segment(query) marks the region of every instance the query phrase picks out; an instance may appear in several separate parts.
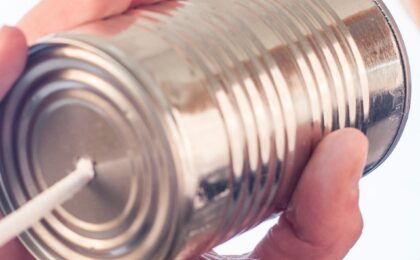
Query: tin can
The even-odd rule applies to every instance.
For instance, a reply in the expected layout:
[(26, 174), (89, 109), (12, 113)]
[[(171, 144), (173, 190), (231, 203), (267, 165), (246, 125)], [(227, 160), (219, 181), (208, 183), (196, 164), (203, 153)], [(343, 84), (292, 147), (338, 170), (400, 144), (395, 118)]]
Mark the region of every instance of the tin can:
[(31, 49), (27, 69), (1, 106), (0, 125), (1, 205), (5, 213), (9, 213), (63, 177), (80, 157), (88, 156), (96, 162), (97, 177), (87, 188), (21, 237), (29, 249), (40, 259), (182, 259), (191, 258), (252, 227), (285, 207), (311, 152), (323, 136), (337, 129), (351, 126), (361, 130), (369, 137), (370, 147), (366, 173), (377, 167), (392, 151), (404, 128), (410, 104), (410, 81), (408, 61), (402, 40), (394, 21), (382, 2), (370, 0), (252, 0), (194, 0), (190, 1), (171, 1), (84, 26), (46, 38)]

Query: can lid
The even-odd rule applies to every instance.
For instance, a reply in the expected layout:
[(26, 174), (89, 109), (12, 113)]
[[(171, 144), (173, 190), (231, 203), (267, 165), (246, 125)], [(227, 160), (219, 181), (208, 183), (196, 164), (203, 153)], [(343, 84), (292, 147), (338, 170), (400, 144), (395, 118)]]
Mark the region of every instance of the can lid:
[(96, 162), (97, 177), (88, 187), (23, 236), (23, 239), (40, 258), (96, 259), (125, 257), (130, 255), (143, 258), (151, 258), (160, 250), (150, 245), (158, 245), (161, 249), (174, 233), (173, 228), (177, 220), (174, 207), (176, 183), (173, 163), (167, 141), (149, 99), (135, 79), (116, 62), (103, 54), (67, 44), (50, 43), (37, 46), (32, 49), (27, 69), (13, 90), (2, 104), (0, 116), (1, 129), (0, 182), (2, 190), (0, 196), (2, 206), (5, 212), (10, 212), (62, 178), (72, 170), (76, 161), (82, 157), (89, 157)]
[[(411, 100), (411, 87), (412, 89), (411, 73), (407, 49), (404, 43), (403, 37), (396, 22), (393, 17), (390, 11), (387, 7), (383, 0), (375, 0), (374, 2), (384, 17), (384, 18), (388, 24), (396, 43), (400, 57), (400, 60), (402, 64), (403, 82), (402, 88), (404, 92), (403, 108), (399, 110), (400, 114), (396, 116), (398, 116), (399, 120), (398, 124), (397, 129), (393, 138), (386, 150), (381, 154), (379, 158), (375, 158), (374, 162), (366, 167), (364, 175), (366, 175), (370, 173), (376, 169), (385, 162), (392, 153), (397, 145), (403, 133), (408, 120), (410, 108)], [(395, 122), (390, 122), (390, 124), (395, 124)]]

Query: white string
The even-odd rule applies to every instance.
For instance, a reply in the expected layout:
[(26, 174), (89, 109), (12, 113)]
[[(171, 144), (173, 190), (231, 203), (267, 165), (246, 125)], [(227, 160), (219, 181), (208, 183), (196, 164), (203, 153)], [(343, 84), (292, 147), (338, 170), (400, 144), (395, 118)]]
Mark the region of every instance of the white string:
[(56, 208), (71, 198), (84, 188), (94, 177), (95, 173), (92, 161), (87, 159), (82, 159), (77, 162), (76, 170), (71, 173), (66, 177), (58, 182), (42, 193), (0, 221), (0, 248), (8, 242), (37, 223), (52, 212)]

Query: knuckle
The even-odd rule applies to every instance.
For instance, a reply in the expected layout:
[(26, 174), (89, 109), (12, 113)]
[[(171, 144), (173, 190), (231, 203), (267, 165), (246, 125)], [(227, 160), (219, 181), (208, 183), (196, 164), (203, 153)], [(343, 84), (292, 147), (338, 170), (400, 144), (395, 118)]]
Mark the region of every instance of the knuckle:
[(351, 226), (351, 230), (350, 230), (349, 234), (351, 234), (351, 238), (353, 242), (356, 242), (361, 236), (363, 232), (364, 226), (364, 222), (362, 217), (361, 214), (358, 214), (358, 215), (354, 222)]

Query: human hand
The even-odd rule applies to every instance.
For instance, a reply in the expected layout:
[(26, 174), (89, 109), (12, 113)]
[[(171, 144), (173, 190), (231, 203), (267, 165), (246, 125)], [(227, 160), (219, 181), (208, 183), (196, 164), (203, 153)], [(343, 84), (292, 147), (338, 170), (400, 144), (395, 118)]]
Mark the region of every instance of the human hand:
[[(280, 218), (278, 223), (272, 228), (251, 254), (236, 258), (226, 258), (230, 259), (248, 259), (269, 260), (273, 259), (290, 260), (338, 260), (344, 258), (360, 237), (363, 226), (363, 222), (358, 204), (359, 193), (358, 184), (363, 171), (367, 155), (368, 145), (367, 138), (357, 130), (351, 129), (343, 129), (329, 135), (318, 145), (304, 171), (287, 209)], [(212, 253), (202, 257), (203, 260), (212, 259), (225, 259)]]
[(402, 0), (407, 10), (415, 20), (418, 26), (420, 27), (420, 0)]
[[(249, 257), (260, 259), (339, 259), (343, 258), (359, 237), (362, 227), (362, 221), (360, 211), (358, 207), (358, 193), (357, 184), (363, 169), (367, 151), (367, 142), (365, 137), (355, 130), (346, 130), (337, 131), (325, 138), (317, 148), (302, 177), (288, 209), (279, 222)], [(40, 37), (54, 32), (66, 30), (81, 24), (101, 19), (124, 12), (128, 8), (137, 4), (156, 1), (143, 1), (115, 0), (111, 1), (95, 0), (76, 0), (70, 1), (44, 0), (31, 11), (19, 24), (31, 45)], [(15, 240), (0, 250), (0, 257), (7, 259), (32, 259)], [(5, 85), (0, 88), (4, 91), (9, 87), (19, 74), (20, 70), (16, 69), (10, 74), (1, 64), (5, 64), (0, 56), (0, 77), (7, 74), (11, 79), (3, 81)], [(20, 60), (15, 53), (13, 57), (5, 60), (16, 62)], [(26, 54), (25, 49), (21, 54), (22, 65)], [(12, 46), (10, 42), (11, 37), (2, 37), (9, 42), (6, 46)]]
[[(42, 0), (39, 4), (32, 9), (18, 24), (19, 29), (10, 27), (3, 27), (0, 31), (0, 101), (19, 76), (24, 67), (27, 54), (27, 46), (36, 42), (39, 38), (52, 33), (69, 29), (82, 24), (99, 20), (122, 13), (128, 9), (140, 5), (154, 3), (162, 0), (113, 0), (109, 1), (99, 0), (74, 0), (70, 1), (58, 0)], [(17, 259), (19, 260), (34, 259), (30, 254), (16, 238), (0, 249), (0, 259)], [(0, 212), (0, 219), (2, 217)]]
[(368, 146), (367, 138), (357, 130), (345, 129), (333, 133), (326, 137), (317, 147), (305, 169), (287, 209), (280, 219), (250, 256), (257, 259), (286, 259), (336, 260), (343, 259), (360, 237), (363, 227), (363, 222), (358, 203), (359, 197), (359, 191), (358, 184), (363, 172), (367, 156)]
[[(25, 37), (19, 29), (5, 26), (0, 31), (0, 100), (3, 98), (7, 91), (17, 78), (24, 68), (27, 52), (27, 45)], [(17, 259), (21, 260), (28, 259), (33, 259), (30, 255), (18, 241), (19, 240), (14, 240), (6, 246), (0, 249), (0, 259)], [(1, 219), (1, 212), (0, 217)]]

